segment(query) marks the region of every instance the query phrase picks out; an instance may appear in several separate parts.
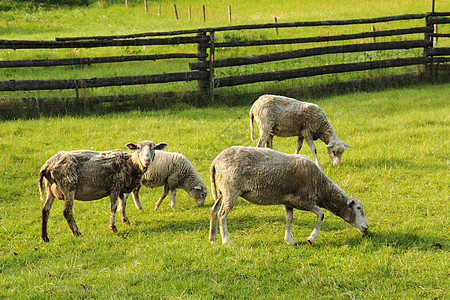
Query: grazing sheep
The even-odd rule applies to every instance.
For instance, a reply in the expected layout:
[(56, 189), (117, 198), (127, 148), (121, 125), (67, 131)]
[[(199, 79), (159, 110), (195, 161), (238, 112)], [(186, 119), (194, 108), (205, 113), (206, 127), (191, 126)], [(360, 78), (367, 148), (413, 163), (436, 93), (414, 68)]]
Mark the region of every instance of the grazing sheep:
[[(88, 201), (100, 199), (109, 195), (111, 202), (111, 213), (110, 228), (113, 232), (117, 232), (115, 224), (115, 216), (118, 196), (122, 198), (124, 193), (128, 193), (140, 185), (145, 172), (154, 159), (155, 150), (161, 150), (167, 147), (166, 143), (155, 144), (150, 141), (144, 141), (137, 144), (130, 143), (126, 145), (129, 150), (136, 150), (133, 154), (122, 150), (114, 150), (101, 152), (86, 150), (63, 151), (56, 154), (46, 161), (39, 172), (39, 186), (41, 201), (45, 199), (42, 182), (45, 177), (47, 196), (42, 211), (42, 228), (41, 237), (43, 241), (48, 242), (47, 229), (47, 224), (50, 210), (55, 198), (65, 201), (63, 213), (72, 231), (75, 236), (81, 235), (73, 217), (72, 209), (74, 200)], [(122, 221), (129, 224), (125, 211), (122, 211)]]
[(336, 166), (340, 163), (342, 155), (346, 147), (353, 148), (350, 145), (340, 140), (334, 131), (325, 114), (318, 105), (311, 103), (298, 101), (298, 100), (281, 96), (269, 95), (264, 95), (255, 101), (249, 113), (250, 117), (251, 139), (254, 140), (253, 125), (253, 119), (255, 119), (260, 131), (260, 138), (257, 146), (262, 147), (266, 146), (273, 149), (273, 135), (284, 137), (298, 136), (297, 148), (295, 153), (298, 154), (305, 138), (313, 154), (316, 164), (320, 166), (316, 148), (313, 141), (320, 139), (326, 144), (329, 155), (333, 165)]
[(211, 166), (210, 173), (212, 194), (215, 202), (211, 210), (211, 215), (209, 239), (214, 243), (217, 233), (217, 221), (220, 220), (220, 229), (223, 243), (230, 243), (227, 227), (227, 217), (233, 206), (238, 196), (240, 196), (250, 203), (261, 205), (284, 205), (286, 209), (286, 217), (287, 223), (284, 240), (289, 244), (295, 243), (291, 236), (291, 224), (293, 217), (293, 208), (314, 212), (318, 218), (315, 228), (307, 239), (308, 243), (312, 244), (317, 238), (324, 215), (321, 208), (325, 208), (362, 232), (366, 231), (368, 227), (368, 221), (363, 211), (362, 203), (355, 198), (349, 196), (326, 176), (323, 171), (306, 156), (294, 154), (286, 154), (265, 148), (234, 146), (223, 151), (215, 158)]
[[(202, 180), (200, 176), (190, 161), (183, 155), (179, 153), (159, 151), (155, 151), (155, 157), (153, 162), (146, 172), (142, 181), (142, 185), (153, 188), (164, 186), (164, 189), (162, 195), (155, 205), (155, 210), (158, 210), (160, 205), (165, 197), (171, 192), (171, 207), (176, 210), (176, 188), (183, 188), (189, 195), (191, 197), (196, 200), (197, 206), (202, 206), (208, 193), (208, 189), (206, 185)], [(134, 201), (136, 206), (139, 210), (143, 210), (139, 197), (140, 185), (132, 192)], [(126, 201), (129, 194), (124, 197)], [(126, 202), (121, 204), (122, 207)]]

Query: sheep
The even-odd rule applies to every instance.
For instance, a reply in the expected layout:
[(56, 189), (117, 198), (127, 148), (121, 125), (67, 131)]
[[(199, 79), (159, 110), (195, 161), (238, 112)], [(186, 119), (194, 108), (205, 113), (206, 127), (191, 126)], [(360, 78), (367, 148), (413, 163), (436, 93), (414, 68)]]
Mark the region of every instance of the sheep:
[[(118, 197), (123, 198), (123, 193), (128, 193), (140, 185), (145, 172), (154, 159), (155, 150), (161, 150), (167, 147), (166, 143), (156, 144), (150, 141), (143, 141), (137, 144), (131, 143), (126, 144), (126, 148), (137, 151), (131, 153), (121, 150), (115, 150), (99, 152), (87, 150), (61, 151), (47, 160), (40, 170), (38, 182), (41, 200), (45, 202), (42, 211), (42, 226), (41, 237), (43, 241), (48, 242), (47, 227), (49, 213), (55, 197), (64, 201), (63, 213), (71, 230), (76, 237), (82, 235), (74, 220), (72, 211), (74, 200), (88, 201), (100, 199), (109, 195), (111, 202), (111, 215), (109, 227), (113, 233), (118, 231), (115, 225), (115, 217)], [(122, 214), (123, 223), (129, 224), (125, 210)], [(45, 177), (47, 195), (45, 199), (42, 183)]]
[(273, 149), (273, 135), (284, 137), (298, 136), (298, 140), (295, 154), (298, 154), (303, 144), (303, 139), (305, 139), (313, 153), (316, 164), (320, 167), (320, 163), (317, 155), (317, 151), (313, 141), (319, 139), (325, 143), (331, 160), (333, 165), (336, 166), (340, 163), (342, 155), (346, 148), (353, 148), (350, 145), (340, 140), (334, 131), (325, 114), (318, 105), (311, 103), (298, 101), (298, 100), (282, 96), (270, 95), (263, 95), (256, 100), (251, 108), (249, 113), (250, 119), (251, 139), (254, 140), (253, 125), (253, 119), (255, 119), (260, 131), (260, 137), (257, 146), (262, 147), (266, 146)]
[[(164, 189), (162, 195), (156, 203), (155, 210), (159, 209), (160, 205), (169, 192), (171, 192), (171, 207), (176, 210), (176, 188), (183, 188), (196, 202), (197, 206), (202, 206), (208, 193), (208, 189), (206, 185), (202, 180), (200, 176), (192, 164), (183, 154), (171, 152), (159, 151), (155, 151), (155, 157), (153, 162), (146, 172), (142, 181), (142, 185), (153, 188), (164, 186)], [(143, 210), (139, 195), (140, 186), (131, 192), (132, 193), (135, 205), (139, 210)], [(125, 203), (120, 202), (119, 206), (123, 206)], [(127, 197), (130, 194), (125, 194), (125, 201)]]
[(231, 243), (227, 228), (227, 217), (233, 206), (238, 196), (253, 204), (264, 205), (284, 205), (286, 210), (286, 219), (287, 223), (284, 240), (288, 244), (296, 244), (291, 236), (291, 225), (294, 208), (314, 212), (317, 216), (317, 222), (307, 241), (311, 246), (317, 237), (324, 217), (323, 207), (364, 233), (368, 228), (368, 221), (364, 213), (362, 203), (357, 199), (349, 196), (330, 179), (323, 172), (312, 160), (305, 156), (296, 154), (287, 154), (266, 148), (234, 146), (221, 152), (213, 161), (210, 170), (211, 187), (212, 195), (215, 201), (211, 211), (209, 240), (214, 243), (217, 233), (217, 224), (219, 219), (222, 239), (223, 244)]

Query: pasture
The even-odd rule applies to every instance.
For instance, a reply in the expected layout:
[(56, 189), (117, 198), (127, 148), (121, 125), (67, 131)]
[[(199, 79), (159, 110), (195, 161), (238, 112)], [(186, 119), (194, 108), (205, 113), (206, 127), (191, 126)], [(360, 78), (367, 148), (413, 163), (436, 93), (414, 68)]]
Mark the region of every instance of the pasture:
[[(324, 172), (350, 195), (362, 200), (368, 218), (370, 234), (363, 236), (355, 229), (327, 211), (319, 236), (312, 247), (305, 241), (316, 223), (316, 216), (311, 212), (294, 211), (292, 234), (297, 246), (284, 244), (285, 210), (282, 206), (257, 207), (239, 199), (227, 219), (232, 245), (211, 244), (208, 239), (210, 209), (214, 202), (210, 194), (201, 208), (182, 189), (177, 192), (177, 211), (170, 208), (170, 196), (166, 198), (157, 212), (153, 208), (163, 189), (142, 188), (140, 193), (145, 212), (138, 211), (129, 198), (127, 212), (132, 226), (124, 225), (117, 219), (118, 233), (112, 234), (108, 227), (110, 212), (109, 198), (89, 202), (75, 201), (74, 216), (83, 237), (73, 236), (62, 213), (63, 201), (56, 201), (51, 210), (48, 225), (50, 243), (40, 241), (41, 211), (37, 181), (39, 169), (49, 157), (61, 150), (88, 149), (98, 150), (125, 149), (125, 144), (146, 139), (169, 144), (168, 151), (184, 153), (209, 187), (209, 167), (215, 156), (224, 149), (233, 145), (257, 145), (250, 138), (248, 112), (256, 97), (235, 95), (247, 92), (261, 94), (288, 88), (286, 96), (302, 94), (304, 86), (353, 79), (353, 74), (319, 77), (306, 81), (287, 81), (226, 90), (222, 96), (234, 107), (218, 103), (207, 107), (178, 103), (162, 109), (149, 111), (134, 110), (109, 114), (91, 111), (89, 115), (69, 115), (0, 121), (0, 298), (11, 299), (130, 299), (134, 298), (165, 299), (295, 299), (299, 298), (344, 299), (450, 299), (449, 210), (450, 83), (422, 84), (386, 89), (379, 92), (355, 92), (342, 95), (296, 97), (320, 105), (340, 138), (354, 147), (345, 152), (340, 166), (332, 167), (324, 144), (320, 141), (315, 142)], [(295, 1), (205, 1), (207, 20), (202, 22), (199, 1), (176, 1), (180, 19), (174, 20), (172, 2), (162, 1), (161, 17), (156, 12), (157, 2), (149, 1), (150, 11), (145, 15), (142, 0), (130, 1), (127, 9), (120, 0), (111, 6), (103, 0), (86, 7), (36, 7), (22, 10), (6, 9), (0, 12), (0, 39), (52, 39), (56, 37), (121, 34), (228, 25), (227, 6), (232, 5), (232, 25), (272, 22), (275, 14), (280, 22), (361, 18), (426, 12), (431, 10), (431, 1), (345, 1), (333, 0), (299, 3)], [(179, 64), (155, 62), (151, 66), (131, 63), (125, 67), (117, 66), (44, 69), (32, 73), (22, 69), (0, 70), (1, 80), (53, 77), (55, 73), (63, 78), (122, 75), (132, 71), (161, 73), (179, 71)], [(26, 51), (1, 51), (1, 60), (58, 57), (102, 56), (102, 50), (71, 49), (31, 53)], [(80, 97), (102, 94), (129, 94), (171, 90), (185, 91), (193, 87), (183, 83), (176, 87), (140, 87), (82, 91)], [(1, 93), (0, 97), (22, 97), (73, 96), (73, 91)], [(296, 139), (274, 137), (274, 149), (288, 153), (294, 153)], [(141, 47), (117, 50), (116, 55), (141, 53)], [(448, 2), (436, 0), (437, 11), (449, 11)], [(300, 153), (313, 157), (306, 143)], [(192, 6), (192, 21), (187, 20), (187, 5)], [(222, 36), (229, 40), (244, 38), (240, 36)], [(384, 71), (374, 71), (373, 76), (387, 75)], [(289, 31), (280, 31), (280, 37), (289, 36)], [(243, 55), (244, 49), (228, 56)], [(6, 0), (0, 6), (18, 1)], [(264, 37), (273, 37), (275, 32), (271, 31)]]
[[(340, 167), (332, 167), (323, 143), (317, 140), (318, 155), (325, 173), (349, 194), (362, 200), (369, 221), (370, 235), (362, 236), (355, 229), (327, 211), (320, 235), (312, 247), (305, 242), (316, 221), (315, 214), (295, 210), (292, 231), (296, 246), (284, 244), (285, 212), (282, 206), (257, 207), (239, 199), (227, 219), (232, 245), (224, 246), (219, 242), (213, 245), (208, 242), (209, 213), (213, 200), (209, 194), (203, 207), (198, 208), (182, 189), (177, 194), (178, 210), (174, 211), (169, 206), (170, 199), (166, 198), (157, 212), (152, 209), (162, 190), (141, 188), (141, 197), (145, 212), (137, 211), (130, 198), (127, 211), (132, 226), (123, 225), (118, 221), (118, 234), (109, 231), (109, 198), (91, 202), (75, 201), (74, 215), (83, 237), (73, 236), (62, 214), (62, 201), (55, 201), (48, 220), (50, 243), (40, 241), (41, 204), (38, 193), (37, 176), (41, 165), (57, 151), (77, 149), (103, 150), (121, 148), (128, 142), (146, 139), (170, 144), (167, 150), (186, 154), (209, 187), (209, 165), (219, 152), (232, 145), (256, 145), (250, 139), (248, 112), (253, 100), (231, 107), (218, 105), (205, 108), (177, 105), (167, 109), (87, 116), (66, 116), (25, 120), (1, 121), (0, 129), (0, 298), (32, 299), (93, 298), (113, 299), (136, 298), (189, 299), (237, 298), (286, 299), (300, 298), (351, 299), (448, 299), (450, 295), (449, 284), (449, 186), (450, 84), (420, 85), (371, 93), (358, 93), (308, 100), (319, 104), (326, 113), (338, 136), (355, 148), (345, 151)], [(296, 139), (274, 137), (274, 149), (293, 154)], [(309, 147), (305, 145), (300, 152), (311, 157)]]

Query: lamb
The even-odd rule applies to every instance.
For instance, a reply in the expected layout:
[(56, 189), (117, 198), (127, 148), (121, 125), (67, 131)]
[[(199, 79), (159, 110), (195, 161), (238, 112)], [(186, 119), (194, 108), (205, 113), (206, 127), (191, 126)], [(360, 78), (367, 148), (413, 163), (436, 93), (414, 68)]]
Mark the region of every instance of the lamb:
[(342, 155), (346, 148), (353, 148), (350, 145), (340, 140), (334, 131), (325, 114), (318, 105), (311, 103), (298, 101), (298, 100), (282, 96), (270, 95), (263, 95), (256, 100), (251, 108), (249, 113), (250, 117), (251, 139), (254, 140), (253, 125), (253, 119), (255, 119), (260, 131), (260, 137), (257, 146), (262, 147), (266, 146), (273, 149), (273, 135), (284, 137), (298, 136), (298, 140), (295, 154), (298, 154), (305, 138), (313, 154), (316, 164), (320, 166), (316, 148), (313, 141), (319, 139), (326, 143), (328, 152), (333, 165), (336, 166), (341, 162)]
[(310, 246), (317, 238), (324, 216), (323, 207), (364, 233), (368, 228), (368, 221), (364, 213), (362, 203), (357, 199), (349, 196), (330, 179), (323, 172), (312, 160), (305, 156), (296, 154), (287, 154), (266, 148), (234, 146), (221, 152), (213, 161), (210, 170), (211, 187), (212, 195), (215, 201), (211, 211), (209, 240), (214, 243), (217, 233), (217, 224), (219, 219), (222, 239), (223, 244), (231, 243), (227, 228), (227, 217), (233, 206), (238, 196), (253, 204), (264, 205), (284, 205), (286, 209), (286, 230), (284, 239), (287, 244), (295, 244), (291, 236), (291, 225), (294, 208), (314, 212), (317, 216), (317, 224), (307, 240)]
[[(190, 161), (183, 155), (179, 153), (160, 151), (155, 151), (155, 157), (153, 162), (146, 172), (143, 179), (142, 184), (147, 187), (154, 188), (164, 186), (164, 189), (162, 195), (156, 203), (155, 210), (159, 209), (160, 205), (169, 192), (171, 192), (171, 207), (176, 210), (176, 188), (183, 188), (196, 202), (197, 206), (202, 206), (208, 193), (208, 189), (206, 185), (202, 180), (200, 176)], [(143, 210), (139, 195), (140, 186), (132, 191), (134, 201), (136, 206), (139, 210)], [(128, 196), (129, 195), (125, 195), (125, 200)]]
[[(39, 188), (41, 200), (45, 199), (42, 183), (45, 178), (47, 196), (42, 211), (42, 226), (41, 237), (43, 241), (48, 242), (47, 227), (49, 213), (55, 197), (64, 201), (63, 213), (71, 230), (76, 237), (82, 235), (74, 220), (72, 211), (74, 200), (88, 201), (100, 199), (109, 195), (111, 202), (111, 215), (109, 228), (116, 233), (115, 218), (118, 197), (123, 198), (124, 193), (128, 193), (140, 186), (145, 172), (154, 159), (155, 150), (161, 150), (167, 147), (166, 143), (155, 144), (151, 141), (143, 141), (137, 144), (127, 143), (126, 148), (137, 151), (130, 153), (123, 150), (115, 150), (99, 152), (87, 150), (63, 151), (59, 152), (46, 161), (39, 172)], [(125, 210), (122, 214), (123, 223), (129, 224)]]

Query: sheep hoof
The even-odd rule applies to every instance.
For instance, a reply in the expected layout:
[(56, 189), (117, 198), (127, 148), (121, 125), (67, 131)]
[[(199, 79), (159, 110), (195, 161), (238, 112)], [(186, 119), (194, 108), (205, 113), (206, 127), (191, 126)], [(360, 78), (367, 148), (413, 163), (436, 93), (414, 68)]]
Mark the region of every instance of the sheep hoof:
[(131, 225), (129, 220), (127, 219), (123, 219), (122, 222), (123, 224), (127, 225)]
[(314, 241), (311, 241), (308, 237), (307, 241), (310, 246), (312, 246), (313, 242)]
[(110, 225), (110, 230), (114, 233), (118, 232), (117, 231), (117, 229), (115, 225)]
[(295, 245), (295, 241), (292, 239), (288, 240), (285, 240), (286, 244), (291, 245)]
[(46, 235), (45, 237), (41, 237), (41, 239), (45, 242), (49, 242), (49, 239)]

